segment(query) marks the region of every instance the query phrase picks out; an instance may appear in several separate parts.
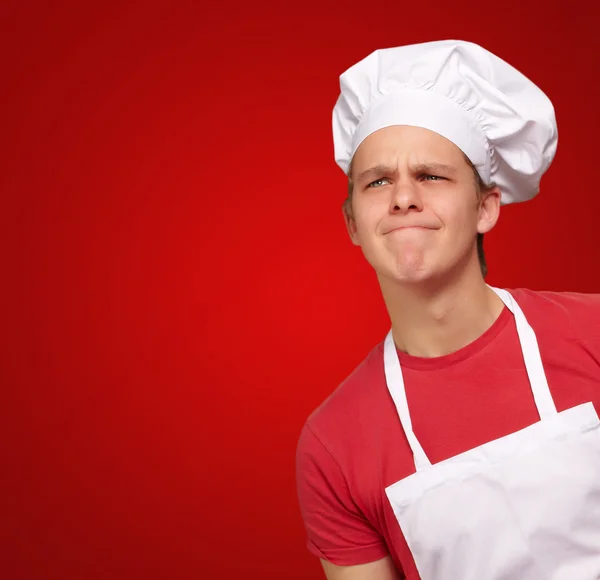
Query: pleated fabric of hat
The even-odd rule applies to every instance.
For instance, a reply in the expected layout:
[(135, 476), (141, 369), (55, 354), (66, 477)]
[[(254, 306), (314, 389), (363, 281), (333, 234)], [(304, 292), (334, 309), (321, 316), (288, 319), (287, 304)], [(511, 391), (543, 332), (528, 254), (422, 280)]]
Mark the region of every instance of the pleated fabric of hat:
[(353, 155), (364, 140), (376, 130), (395, 125), (409, 125), (431, 130), (450, 140), (469, 158), (486, 184), (493, 182), (500, 187), (502, 194), (501, 203), (506, 204), (529, 200), (539, 192), (540, 180), (555, 156), (558, 138), (554, 106), (542, 90), (515, 68), (487, 50), (473, 43), (454, 40), (445, 40), (377, 50), (350, 68), (340, 76), (341, 93), (333, 109), (333, 129), (335, 160), (344, 172), (348, 173)]

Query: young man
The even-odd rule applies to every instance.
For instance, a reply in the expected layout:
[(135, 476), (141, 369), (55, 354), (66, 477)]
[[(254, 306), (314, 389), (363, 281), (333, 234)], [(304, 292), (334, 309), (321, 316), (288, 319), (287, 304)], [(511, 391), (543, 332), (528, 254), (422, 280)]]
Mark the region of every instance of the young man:
[(539, 181), (555, 155), (557, 136), (553, 107), (543, 92), (514, 68), (477, 45), (456, 41), (443, 41), (377, 51), (341, 75), (341, 95), (334, 109), (333, 123), (336, 160), (349, 178), (349, 196), (344, 211), (350, 236), (374, 268), (391, 321), (391, 332), (308, 419), (299, 440), (297, 459), (298, 493), (311, 551), (320, 558), (329, 580), (548, 580), (590, 580), (600, 578), (600, 314), (600, 295), (492, 289), (485, 283), (479, 241), (497, 222), (501, 204), (528, 200), (538, 193)]

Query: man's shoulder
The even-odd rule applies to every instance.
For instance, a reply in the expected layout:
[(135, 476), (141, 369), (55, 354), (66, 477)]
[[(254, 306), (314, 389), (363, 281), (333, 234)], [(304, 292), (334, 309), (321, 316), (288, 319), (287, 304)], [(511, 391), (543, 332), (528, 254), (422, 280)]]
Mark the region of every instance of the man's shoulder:
[(383, 360), (383, 341), (372, 348), (365, 358), (347, 375), (323, 402), (318, 405), (309, 416), (306, 423), (309, 429), (318, 436), (327, 437), (327, 433), (338, 433), (359, 428), (363, 422), (371, 421), (374, 413), (386, 402), (387, 390), (385, 379)]
[(531, 322), (533, 326), (546, 326), (550, 329), (555, 328), (566, 332), (570, 330), (578, 335), (582, 332), (591, 331), (600, 332), (600, 294), (566, 291), (533, 290), (522, 288), (508, 289)]
[(575, 315), (596, 314), (600, 313), (600, 293), (587, 293), (568, 291), (533, 290), (524, 288), (508, 289), (514, 297), (523, 308), (527, 307), (542, 309), (556, 313), (561, 313)]

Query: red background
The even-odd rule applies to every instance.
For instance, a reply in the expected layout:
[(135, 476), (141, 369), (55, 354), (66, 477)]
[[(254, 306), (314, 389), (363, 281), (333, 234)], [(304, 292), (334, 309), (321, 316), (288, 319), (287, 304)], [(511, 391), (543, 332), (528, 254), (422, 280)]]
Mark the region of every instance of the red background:
[(596, 18), (572, 3), (530, 2), (342, 2), (322, 0), (292, 4), (284, 2), (29, 2), (4, 0), (1, 11), (1, 158), (3, 299), (0, 445), (2, 450), (0, 572), (2, 579), (294, 579), (321, 578), (318, 561), (306, 552), (294, 485), (294, 449), (304, 419), (386, 333), (388, 323), (374, 276), (357, 249), (347, 241), (340, 210), (347, 185), (333, 159), (330, 120), (341, 71), (377, 48), (444, 38), (461, 38), (482, 44), (533, 78), (555, 102), (560, 132), (558, 155), (534, 202), (503, 209), (500, 225), (486, 238), (491, 285), (600, 292), (598, 221), (599, 44)]

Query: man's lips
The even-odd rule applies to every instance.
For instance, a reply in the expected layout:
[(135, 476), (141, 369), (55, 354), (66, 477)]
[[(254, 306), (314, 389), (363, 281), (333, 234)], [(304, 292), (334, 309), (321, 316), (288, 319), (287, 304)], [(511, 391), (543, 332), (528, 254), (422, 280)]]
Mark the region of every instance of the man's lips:
[(418, 229), (427, 230), (433, 230), (438, 228), (435, 228), (423, 225), (401, 225), (390, 229), (384, 233), (387, 234), (402, 230)]

